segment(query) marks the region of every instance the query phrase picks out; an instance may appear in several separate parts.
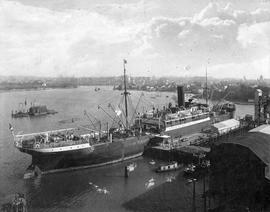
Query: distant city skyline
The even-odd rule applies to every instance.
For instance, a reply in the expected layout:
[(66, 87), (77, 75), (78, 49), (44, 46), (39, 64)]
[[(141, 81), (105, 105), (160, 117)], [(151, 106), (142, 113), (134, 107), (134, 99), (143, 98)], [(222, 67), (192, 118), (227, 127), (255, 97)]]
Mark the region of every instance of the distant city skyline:
[(240, 78), (255, 79), (261, 77), (270, 78), (270, 0), (262, 0), (252, 1), (240, 0), (231, 2), (223, 0), (210, 1), (204, 0), (182, 0), (178, 1), (172, 0), (98, 0), (89, 1), (85, 0), (49, 0), (45, 1), (37, 0), (19, 0), (15, 1), (0, 0), (0, 75), (7, 76), (11, 75), (49, 77), (65, 76), (70, 77), (86, 77), (119, 76), (123, 73), (123, 59), (127, 59), (127, 66), (128, 74), (132, 76), (176, 76), (181, 77), (204, 76), (206, 68), (209, 76), (220, 78)]

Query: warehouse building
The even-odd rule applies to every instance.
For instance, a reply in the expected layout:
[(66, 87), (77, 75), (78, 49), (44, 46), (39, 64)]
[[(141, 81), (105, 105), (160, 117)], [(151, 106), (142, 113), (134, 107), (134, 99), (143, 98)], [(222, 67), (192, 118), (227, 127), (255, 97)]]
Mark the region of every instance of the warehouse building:
[(234, 119), (231, 119), (227, 120), (213, 124), (212, 127), (212, 131), (218, 134), (218, 135), (222, 135), (234, 130), (238, 129), (240, 126), (240, 122), (238, 120)]
[(215, 199), (217, 204), (220, 205), (233, 207), (237, 207), (241, 206), (245, 208), (248, 208), (252, 211), (259, 211), (266, 207), (269, 201), (270, 188), (269, 184), (270, 180), (270, 125), (263, 125), (250, 131), (245, 135), (232, 138), (212, 148), (210, 155), (211, 164), (210, 187), (210, 192)]

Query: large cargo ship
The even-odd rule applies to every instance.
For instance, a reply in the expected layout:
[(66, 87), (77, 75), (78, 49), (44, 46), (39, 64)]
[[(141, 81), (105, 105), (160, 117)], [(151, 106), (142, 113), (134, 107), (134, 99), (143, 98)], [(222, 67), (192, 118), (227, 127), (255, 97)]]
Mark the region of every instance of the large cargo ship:
[(20, 135), (14, 135), (15, 141), (15, 145), (20, 151), (32, 155), (32, 163), (30, 168), (38, 168), (42, 173), (61, 171), (82, 168), (95, 167), (114, 163), (137, 157), (142, 155), (145, 146), (149, 140), (149, 136), (139, 132), (134, 129), (126, 130), (128, 129), (122, 129), (115, 131), (103, 132), (99, 134), (95, 132), (87, 133), (85, 129), (75, 128), (68, 128), (70, 129), (65, 129), (42, 132)]
[[(75, 128), (55, 130), (19, 135), (15, 135), (13, 129), (12, 125), (9, 126), (14, 138), (14, 144), (20, 151), (32, 155), (32, 164), (29, 166), (28, 171), (34, 171), (44, 173), (69, 170), (75, 169), (101, 166), (127, 160), (142, 155), (143, 151), (149, 140), (149, 134), (145, 134), (142, 129), (128, 122), (127, 96), (129, 95), (126, 88), (126, 67), (125, 69), (126, 60), (124, 60), (124, 79), (125, 89), (123, 94), (125, 102), (125, 110), (124, 114), (125, 118), (117, 127), (107, 129), (102, 131), (100, 127), (98, 130), (80, 126)], [(117, 113), (121, 113), (122, 109), (114, 112)]]

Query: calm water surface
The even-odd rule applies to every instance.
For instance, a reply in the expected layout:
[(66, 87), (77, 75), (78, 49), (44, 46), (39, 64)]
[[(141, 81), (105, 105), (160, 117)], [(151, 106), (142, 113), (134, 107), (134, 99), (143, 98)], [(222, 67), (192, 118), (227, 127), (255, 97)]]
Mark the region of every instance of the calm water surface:
[[(84, 114), (84, 110), (88, 111), (90, 115), (95, 115), (96, 118), (106, 122), (109, 118), (97, 105), (101, 105), (103, 109), (112, 114), (107, 104), (118, 105), (122, 97), (120, 91), (113, 91), (111, 87), (101, 87), (101, 91), (95, 92), (93, 87), (80, 87), (73, 89), (54, 89), (30, 91), (18, 91), (4, 92), (0, 93), (0, 203), (4, 202), (13, 194), (17, 192), (21, 192), (25, 194), (29, 203), (30, 211), (90, 211), (128, 211), (121, 206), (124, 202), (137, 196), (147, 190), (145, 183), (153, 177), (156, 181), (155, 186), (165, 182), (169, 174), (164, 174), (158, 175), (153, 171), (154, 167), (148, 163), (150, 159), (142, 158), (136, 159), (137, 167), (128, 179), (124, 179), (124, 163), (98, 168), (46, 175), (36, 179), (23, 180), (23, 175), (26, 169), (31, 162), (31, 157), (18, 151), (13, 145), (13, 140), (8, 127), (8, 123), (12, 123), (16, 133), (26, 133), (71, 127), (90, 123)], [(59, 112), (57, 114), (42, 117), (11, 119), (11, 110), (15, 110), (19, 108), (19, 103), (24, 103), (26, 98), (28, 106), (32, 102), (48, 105), (46, 106)], [(175, 93), (151, 93), (145, 92), (137, 109), (146, 111), (152, 107), (161, 108), (163, 105), (173, 101), (172, 97)], [(242, 116), (248, 113), (253, 114), (254, 107), (251, 105), (237, 105), (237, 116)], [(131, 106), (129, 117), (132, 117), (132, 112), (136, 106), (141, 94), (139, 91), (132, 91), (130, 102), (134, 103), (133, 110)], [(98, 192), (94, 185), (96, 185), (100, 188), (108, 190), (108, 194)]]

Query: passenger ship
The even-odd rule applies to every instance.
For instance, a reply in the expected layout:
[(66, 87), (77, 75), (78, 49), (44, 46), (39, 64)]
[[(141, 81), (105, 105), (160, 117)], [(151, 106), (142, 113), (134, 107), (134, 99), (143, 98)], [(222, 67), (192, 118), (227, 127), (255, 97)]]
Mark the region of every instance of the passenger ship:
[(173, 107), (170, 103), (167, 108), (166, 106), (161, 110), (154, 108), (146, 113), (138, 115), (136, 119), (136, 124), (142, 127), (146, 131), (159, 134), (164, 134), (168, 135), (172, 137), (182, 137), (182, 136), (194, 133), (199, 132), (203, 129), (210, 126), (212, 123), (222, 121), (222, 120), (232, 118), (234, 115), (235, 109), (235, 105), (226, 103), (219, 109), (215, 108), (215, 112), (206, 104), (198, 103), (194, 102), (190, 98), (188, 102), (185, 102), (184, 91), (182, 86), (178, 86), (177, 89), (178, 101), (178, 105)]

